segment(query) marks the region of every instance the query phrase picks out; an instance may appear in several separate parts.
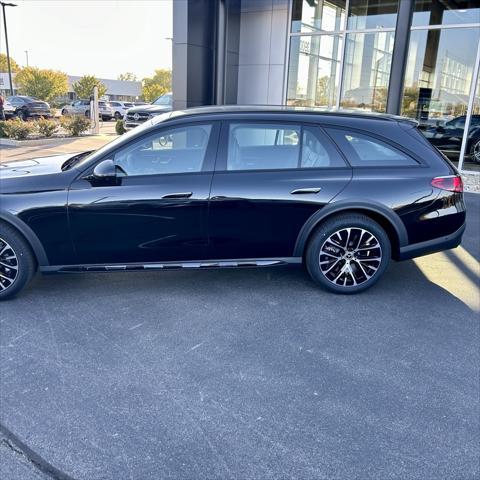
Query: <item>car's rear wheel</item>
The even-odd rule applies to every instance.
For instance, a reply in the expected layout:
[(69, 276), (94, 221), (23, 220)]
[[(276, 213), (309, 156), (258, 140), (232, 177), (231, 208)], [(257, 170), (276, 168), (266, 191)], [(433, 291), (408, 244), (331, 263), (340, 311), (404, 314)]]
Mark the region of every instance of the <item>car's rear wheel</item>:
[(22, 110), (18, 110), (17, 112), (17, 116), (20, 120), (25, 121), (27, 120), (27, 117), (24, 111)]
[(14, 296), (24, 288), (35, 272), (36, 264), (33, 254), (29, 246), (22, 236), (14, 229), (8, 225), (1, 223), (0, 226), (0, 300), (5, 300)]
[(347, 294), (356, 293), (368, 289), (378, 281), (387, 268), (391, 255), (391, 245), (387, 234), (380, 225), (368, 217), (360, 214), (346, 214), (336, 216), (322, 224), (314, 233), (308, 245), (305, 258), (307, 268), (312, 278), (323, 287), (333, 292)]
[(90, 118), (90, 112), (91, 111), (87, 110), (85, 112), (85, 117)]
[(471, 145), (470, 150), (470, 156), (472, 160), (478, 163), (480, 163), (480, 138), (476, 138), (478, 139), (474, 139)]
[(115, 119), (118, 120), (122, 119), (122, 116), (120, 112), (116, 111), (114, 115)]

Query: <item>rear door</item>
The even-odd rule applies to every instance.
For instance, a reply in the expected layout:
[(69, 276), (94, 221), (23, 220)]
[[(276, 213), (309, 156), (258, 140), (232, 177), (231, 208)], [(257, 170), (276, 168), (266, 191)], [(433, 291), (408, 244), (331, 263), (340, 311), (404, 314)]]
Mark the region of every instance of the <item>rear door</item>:
[(301, 228), (309, 217), (324, 206), (344, 188), (351, 179), (352, 173), (335, 147), (318, 125), (273, 121), (263, 122), (241, 121), (229, 121), (222, 125), (221, 141), (211, 191), (209, 215), (209, 226), (211, 258), (267, 258), (292, 256), (296, 240)]

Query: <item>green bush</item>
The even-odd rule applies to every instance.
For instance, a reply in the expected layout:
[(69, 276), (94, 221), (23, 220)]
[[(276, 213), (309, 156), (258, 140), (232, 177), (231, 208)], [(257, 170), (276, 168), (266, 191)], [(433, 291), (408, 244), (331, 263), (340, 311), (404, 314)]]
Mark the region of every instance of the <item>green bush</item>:
[(47, 137), (51, 137), (53, 134), (57, 132), (59, 127), (58, 123), (54, 120), (47, 119), (43, 118), (40, 118), (36, 123), (36, 125), (38, 132), (41, 136)]
[(23, 121), (16, 117), (15, 119), (3, 122), (3, 126), (2, 127), (3, 131), (2, 133), (8, 138), (17, 140), (21, 140), (25, 139), (30, 135), (36, 131), (36, 125), (32, 122), (27, 122)]
[(6, 132), (5, 127), (7, 123), (6, 121), (0, 121), (0, 138), (7, 138), (7, 136)]
[(90, 128), (90, 120), (82, 116), (76, 115), (74, 116), (65, 116), (61, 118), (61, 124), (64, 129), (72, 136), (78, 136), (86, 131)]
[(123, 120), (118, 120), (116, 121), (115, 130), (118, 136), (119, 135), (123, 135), (126, 131), (125, 127), (124, 126)]

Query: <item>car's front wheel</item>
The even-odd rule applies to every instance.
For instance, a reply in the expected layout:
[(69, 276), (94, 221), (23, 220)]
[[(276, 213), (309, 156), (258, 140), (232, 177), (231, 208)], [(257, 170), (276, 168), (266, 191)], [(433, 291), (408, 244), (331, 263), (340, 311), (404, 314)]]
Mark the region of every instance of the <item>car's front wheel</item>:
[(18, 110), (17, 112), (17, 116), (20, 120), (24, 121), (28, 120), (27, 119), (26, 113), (22, 110)]
[(0, 222), (0, 300), (5, 300), (14, 296), (21, 291), (35, 273), (36, 265), (33, 254), (29, 246), (22, 236), (14, 229), (8, 225)]
[(380, 225), (368, 217), (360, 214), (343, 214), (326, 221), (315, 231), (309, 242), (306, 253), (305, 260), (308, 271), (313, 279), (322, 286), (333, 292), (346, 294), (357, 293), (373, 286), (380, 278), (387, 268), (391, 255), (391, 245), (387, 234)]
[(117, 111), (116, 111), (114, 115), (114, 116), (117, 121), (122, 119), (123, 117), (121, 113)]

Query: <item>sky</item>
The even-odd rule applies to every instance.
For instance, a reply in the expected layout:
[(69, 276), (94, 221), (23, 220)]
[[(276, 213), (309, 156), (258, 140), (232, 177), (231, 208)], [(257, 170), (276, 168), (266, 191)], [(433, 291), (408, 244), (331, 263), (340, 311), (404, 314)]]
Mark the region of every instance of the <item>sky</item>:
[[(7, 0), (19, 6), (6, 8), (8, 36), (11, 57), (22, 66), (26, 65), (26, 49), (28, 53), (30, 66), (59, 70), (71, 75), (93, 74), (98, 78), (116, 79), (120, 73), (132, 72), (140, 79), (152, 75), (157, 68), (171, 68), (172, 6), (172, 0)], [(2, 17), (0, 40), (0, 52), (6, 54), (4, 30)]]

